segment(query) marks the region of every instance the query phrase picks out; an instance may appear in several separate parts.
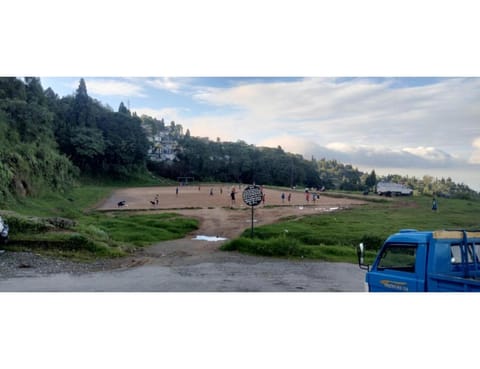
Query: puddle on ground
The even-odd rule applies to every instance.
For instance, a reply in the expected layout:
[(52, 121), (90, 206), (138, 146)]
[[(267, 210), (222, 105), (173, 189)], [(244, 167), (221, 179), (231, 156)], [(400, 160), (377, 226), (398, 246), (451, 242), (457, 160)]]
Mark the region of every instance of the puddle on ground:
[(196, 237), (191, 240), (200, 240), (214, 242), (219, 241), (223, 241), (228, 239), (226, 238), (221, 237), (213, 236), (197, 235)]

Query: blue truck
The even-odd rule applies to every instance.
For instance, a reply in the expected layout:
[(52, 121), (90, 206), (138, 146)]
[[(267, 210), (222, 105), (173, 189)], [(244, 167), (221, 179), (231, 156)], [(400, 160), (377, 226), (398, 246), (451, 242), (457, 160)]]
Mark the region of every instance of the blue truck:
[(378, 253), (372, 266), (364, 264), (365, 245), (361, 243), (357, 248), (359, 267), (367, 270), (366, 277), (366, 289), (370, 292), (480, 292), (480, 231), (454, 230), (420, 231), (412, 229), (405, 229), (388, 237)]

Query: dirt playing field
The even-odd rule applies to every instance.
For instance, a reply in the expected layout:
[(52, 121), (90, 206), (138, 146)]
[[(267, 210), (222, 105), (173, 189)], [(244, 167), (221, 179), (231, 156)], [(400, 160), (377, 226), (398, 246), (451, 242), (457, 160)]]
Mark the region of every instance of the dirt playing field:
[[(214, 185), (167, 187), (152, 187), (132, 188), (117, 190), (99, 206), (97, 210), (108, 210), (171, 211), (200, 219), (199, 229), (195, 234), (231, 238), (235, 237), (251, 225), (251, 207), (245, 205), (242, 199), (242, 193), (245, 187), (221, 185)], [(283, 191), (274, 189), (264, 188), (265, 202), (255, 207), (254, 214), (254, 226), (273, 223), (285, 217), (310, 215), (336, 211), (366, 203), (360, 200), (328, 197), (319, 192), (319, 197), (314, 201), (310, 193), (308, 201), (305, 192), (299, 191)], [(231, 198), (232, 187), (236, 193), (234, 203)], [(126, 202), (124, 206), (117, 206), (120, 201)], [(282, 200), (282, 191), (286, 198)], [(158, 196), (158, 205), (155, 203)]]

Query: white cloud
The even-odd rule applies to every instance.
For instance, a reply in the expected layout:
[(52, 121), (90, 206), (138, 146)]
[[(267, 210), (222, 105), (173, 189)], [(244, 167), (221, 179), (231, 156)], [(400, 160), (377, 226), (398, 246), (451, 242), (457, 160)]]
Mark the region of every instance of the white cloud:
[(334, 142), (326, 145), (325, 146), (327, 149), (340, 152), (347, 153), (351, 153), (355, 151), (356, 151), (354, 147), (348, 144), (339, 142)]
[(427, 147), (419, 146), (421, 147), (411, 148), (404, 148), (403, 151), (419, 157), (423, 158), (427, 160), (438, 161), (442, 161), (451, 160), (452, 156), (444, 152), (433, 147)]
[(184, 129), (189, 128), (193, 136), (205, 137), (209, 137), (209, 139), (214, 140), (218, 137), (223, 141), (232, 141), (243, 140), (250, 144), (254, 142), (249, 135), (249, 133), (243, 131), (242, 127), (246, 126), (248, 122), (244, 121), (242, 117), (234, 116), (200, 116), (202, 117), (183, 118), (181, 122), (184, 128)]
[(155, 118), (159, 120), (164, 119), (165, 123), (169, 123), (172, 121), (174, 121), (181, 124), (182, 119), (181, 110), (174, 108), (166, 108), (158, 109), (146, 107), (142, 107), (138, 108), (131, 109), (136, 112), (138, 116), (146, 115)]
[[(457, 158), (433, 147), (406, 148), (397, 150), (384, 146), (356, 146), (345, 143), (333, 143), (325, 146), (321, 146), (311, 141), (293, 136), (282, 135), (262, 141), (262, 145), (273, 147), (281, 145), (284, 150), (302, 155), (307, 159), (314, 157), (318, 159), (324, 158), (332, 160), (334, 159), (346, 164), (350, 164), (364, 171), (369, 171), (373, 169), (380, 174), (394, 174), (413, 175), (419, 177), (426, 175), (431, 175), (445, 178), (450, 177), (458, 183), (465, 183), (475, 190), (480, 191), (480, 162), (474, 163), (465, 159)], [(480, 137), (475, 143), (480, 150)]]
[(380, 84), (367, 79), (361, 79), (345, 82), (338, 82), (333, 79), (309, 78), (292, 82), (258, 83), (244, 84), (228, 88), (209, 88), (195, 94), (194, 98), (198, 101), (218, 107), (234, 108), (237, 115), (241, 113), (245, 120), (251, 122), (251, 126), (242, 127), (247, 130), (260, 125), (265, 129), (270, 129), (272, 136), (285, 132), (304, 137), (314, 137), (321, 146), (333, 142), (348, 142), (352, 144), (374, 146), (380, 144), (400, 150), (405, 147), (422, 147), (434, 146), (446, 152), (465, 149), (466, 143), (470, 143), (470, 137), (480, 134), (480, 128), (477, 123), (480, 119), (480, 111), (474, 107), (480, 99), (480, 79), (446, 79), (438, 83), (423, 86), (403, 88), (392, 88), (393, 80), (386, 79)]
[(184, 130), (189, 129), (193, 136), (202, 137), (208, 137), (212, 140), (214, 140), (218, 137), (220, 137), (222, 141), (236, 141), (243, 138), (239, 134), (239, 125), (245, 124), (240, 118), (236, 117), (209, 116), (195, 117), (188, 117), (184, 114), (185, 110), (170, 107), (159, 109), (143, 107), (133, 109), (139, 116), (144, 115), (150, 116), (159, 120), (164, 119), (166, 125), (173, 121), (178, 124), (181, 124)]
[(480, 137), (478, 137), (472, 142), (473, 152), (469, 159), (469, 162), (472, 164), (480, 164)]
[(314, 152), (309, 148), (312, 146), (316, 147), (316, 145), (311, 142), (299, 137), (291, 136), (285, 134), (280, 136), (270, 137), (259, 142), (258, 141), (258, 146), (272, 147), (275, 148), (280, 146), (285, 150), (292, 153), (303, 155), (308, 155), (307, 153)]
[[(91, 94), (105, 96), (122, 96), (126, 97), (131, 96), (140, 97), (144, 97), (146, 96), (143, 89), (140, 85), (130, 82), (112, 79), (86, 79), (86, 84), (88, 93)], [(75, 86), (78, 87), (78, 84)]]
[(165, 77), (161, 78), (148, 79), (146, 83), (150, 86), (157, 89), (164, 90), (174, 93), (179, 93), (185, 86), (185, 85), (180, 79)]

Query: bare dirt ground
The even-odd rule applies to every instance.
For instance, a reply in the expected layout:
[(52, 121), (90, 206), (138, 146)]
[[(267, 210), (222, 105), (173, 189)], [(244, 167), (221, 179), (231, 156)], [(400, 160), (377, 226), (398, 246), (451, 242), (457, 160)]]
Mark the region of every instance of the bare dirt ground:
[[(135, 257), (120, 261), (123, 266), (136, 265), (149, 263), (168, 265), (188, 264), (203, 261), (223, 260), (241, 257), (238, 253), (219, 252), (219, 248), (224, 241), (211, 241), (195, 240), (198, 235), (231, 239), (237, 237), (246, 229), (251, 228), (251, 207), (244, 204), (241, 195), (244, 187), (215, 184), (210, 186), (179, 186), (177, 196), (175, 187), (152, 187), (132, 188), (117, 190), (96, 209), (104, 211), (173, 212), (199, 219), (199, 229), (183, 239), (164, 242), (149, 247), (137, 253)], [(344, 209), (364, 204), (361, 200), (328, 197), (321, 193), (319, 198), (313, 201), (311, 194), (308, 201), (304, 192), (298, 191), (282, 191), (274, 189), (264, 188), (265, 198), (265, 203), (254, 207), (254, 227), (277, 222), (283, 218), (300, 217), (313, 214), (320, 214)], [(236, 190), (235, 202), (233, 204), (229, 195), (233, 186)], [(120, 207), (116, 205), (121, 201), (125, 201), (125, 206)], [(152, 203), (157, 195), (159, 200), (157, 205)], [(289, 203), (288, 199), (288, 193), (292, 195)], [(285, 200), (280, 196), (285, 192)]]

